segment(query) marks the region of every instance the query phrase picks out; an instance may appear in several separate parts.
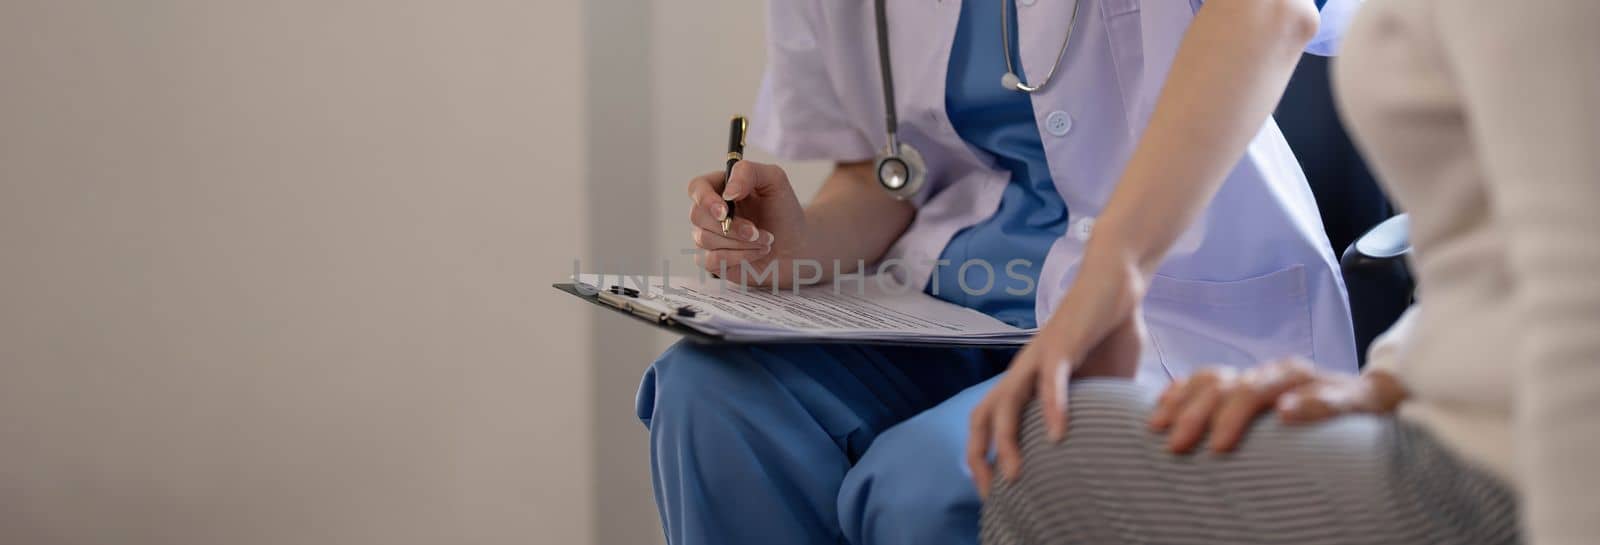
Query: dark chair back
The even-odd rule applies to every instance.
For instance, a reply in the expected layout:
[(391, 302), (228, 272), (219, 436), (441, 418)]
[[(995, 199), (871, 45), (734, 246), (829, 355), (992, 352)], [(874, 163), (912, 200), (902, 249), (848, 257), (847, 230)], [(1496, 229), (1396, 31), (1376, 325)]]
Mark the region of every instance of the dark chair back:
[[(1363, 234), (1396, 213), (1352, 143), (1339, 118), (1331, 92), (1327, 58), (1306, 54), (1297, 69), (1275, 113), (1275, 118), (1305, 172), (1318, 204), (1333, 254), (1340, 255)], [(1372, 339), (1393, 324), (1411, 301), (1412, 280), (1403, 267), (1356, 267), (1347, 267), (1344, 273), (1351, 304), (1357, 345), (1362, 363)]]

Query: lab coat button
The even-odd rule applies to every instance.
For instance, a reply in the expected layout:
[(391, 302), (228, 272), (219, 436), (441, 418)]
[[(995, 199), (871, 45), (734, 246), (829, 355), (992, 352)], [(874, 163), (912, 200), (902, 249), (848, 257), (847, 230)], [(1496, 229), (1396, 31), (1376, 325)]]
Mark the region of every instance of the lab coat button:
[(1091, 237), (1094, 224), (1094, 218), (1083, 218), (1077, 222), (1073, 229), (1073, 235), (1080, 241), (1087, 242)]
[(1057, 110), (1052, 112), (1046, 117), (1045, 124), (1046, 131), (1055, 136), (1064, 136), (1071, 130), (1072, 122), (1071, 118), (1066, 112)]

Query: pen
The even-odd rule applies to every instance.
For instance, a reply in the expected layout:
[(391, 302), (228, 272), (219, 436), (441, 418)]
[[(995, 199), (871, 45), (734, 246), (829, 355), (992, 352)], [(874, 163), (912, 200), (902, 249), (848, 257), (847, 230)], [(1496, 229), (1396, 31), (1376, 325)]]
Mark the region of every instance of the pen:
[[(736, 115), (731, 118), (727, 158), (726, 159), (726, 171), (724, 181), (724, 190), (731, 179), (732, 169), (742, 158), (745, 145), (745, 135), (748, 123), (747, 119), (742, 116)], [(724, 200), (726, 211), (720, 225), (724, 236), (728, 235), (735, 213), (735, 203), (731, 200)]]

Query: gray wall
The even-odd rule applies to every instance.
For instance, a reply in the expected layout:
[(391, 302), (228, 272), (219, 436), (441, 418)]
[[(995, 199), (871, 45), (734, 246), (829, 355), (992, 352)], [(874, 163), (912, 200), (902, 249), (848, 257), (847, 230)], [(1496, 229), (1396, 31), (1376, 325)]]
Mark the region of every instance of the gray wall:
[[(653, 96), (655, 85), (649, 52), (654, 8), (646, 0), (625, 0), (585, 3), (585, 47), (587, 119), (593, 129), (588, 133), (587, 188), (589, 245), (584, 270), (610, 273), (648, 271), (658, 254), (651, 236), (658, 221), (655, 204), (659, 195), (652, 161), (657, 152)], [(644, 544), (664, 542), (652, 496), (646, 433), (634, 414), (634, 393), (643, 369), (664, 344), (660, 335), (621, 316), (583, 309), (593, 335), (587, 341), (591, 354), (594, 391), (590, 399), (594, 437), (593, 509), (601, 521), (595, 528), (596, 544)]]
[(8, 0), (0, 3), (0, 543), (141, 545), (590, 543), (596, 532), (589, 323), (561, 315), (586, 312), (547, 288), (585, 248), (584, 137), (580, 2), (287, 0), (264, 2), (200, 0)]
[[(267, 2), (200, 0), (8, 0), (0, 3), (0, 543), (121, 545), (651, 543), (662, 541), (651, 497), (645, 433), (633, 415), (634, 388), (643, 369), (672, 339), (571, 301), (546, 286), (569, 274), (575, 257), (605, 269), (658, 270), (663, 257), (688, 272), (685, 181), (719, 166), (727, 115), (749, 111), (763, 59), (761, 2), (522, 0), (279, 0)], [(808, 196), (825, 165), (791, 165), (795, 182)]]

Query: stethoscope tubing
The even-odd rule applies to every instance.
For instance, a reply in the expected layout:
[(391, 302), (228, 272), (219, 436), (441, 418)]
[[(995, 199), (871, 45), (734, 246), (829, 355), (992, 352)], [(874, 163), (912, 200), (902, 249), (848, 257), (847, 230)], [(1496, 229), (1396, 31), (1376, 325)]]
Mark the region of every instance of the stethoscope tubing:
[[(886, 146), (875, 162), (874, 172), (880, 186), (893, 197), (903, 200), (911, 198), (921, 189), (926, 177), (926, 166), (921, 154), (911, 145), (900, 141), (898, 135), (898, 122), (889, 39), (886, 0), (875, 0), (873, 8), (881, 86), (883, 94)], [(1002, 78), (1002, 85), (1011, 90), (1029, 94), (1042, 89), (1052, 81), (1069, 47), (1074, 33), (1082, 0), (1076, 0), (1066, 35), (1050, 70), (1038, 85), (1030, 85), (1016, 77), (1010, 54), (1009, 11), (1002, 4), (1002, 43), (1007, 71)]]

